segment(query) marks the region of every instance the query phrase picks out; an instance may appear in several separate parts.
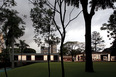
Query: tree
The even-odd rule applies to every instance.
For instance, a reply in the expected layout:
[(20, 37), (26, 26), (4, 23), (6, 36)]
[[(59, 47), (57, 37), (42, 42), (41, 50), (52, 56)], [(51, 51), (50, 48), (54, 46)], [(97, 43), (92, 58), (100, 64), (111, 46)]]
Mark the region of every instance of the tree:
[(19, 40), (20, 43), (18, 43), (14, 44), (18, 47), (19, 47), (19, 48), (21, 55), (21, 65), (22, 63), (22, 54), (27, 47), (29, 47), (29, 45), (25, 43), (25, 40)]
[(106, 35), (110, 38), (108, 39), (114, 39), (112, 43), (112, 46), (110, 47), (111, 51), (111, 55), (116, 54), (115, 52), (116, 48), (115, 45), (116, 47), (116, 10), (114, 10), (113, 14), (111, 14), (109, 18), (108, 23), (104, 23), (102, 27), (101, 26), (101, 30), (107, 30), (108, 35)]
[(91, 22), (92, 18), (95, 14), (95, 10), (96, 11), (100, 9), (113, 8), (114, 8), (114, 2), (116, 2), (116, 0), (66, 0), (66, 1), (68, 5), (72, 5), (79, 8), (79, 2), (81, 4), (83, 12), (83, 14), (85, 22), (85, 34), (86, 32), (85, 37), (85, 50), (86, 56), (85, 71), (88, 72), (94, 72), (92, 58), (91, 43)]
[[(72, 9), (69, 15), (69, 20), (66, 25), (66, 19), (65, 21), (67, 14), (66, 16), (66, 12), (67, 8), (66, 9), (67, 6), (65, 2), (65, 0), (54, 0), (52, 5), (51, 1), (50, 3), (50, 0), (43, 0), (46, 4), (44, 7), (47, 9), (47, 8), (51, 8), (49, 9), (52, 10), (52, 14), (53, 12), (51, 19), (53, 19), (53, 23), (58, 31), (61, 37), (61, 43), (60, 47), (61, 57), (61, 63), (62, 73), (62, 77), (64, 77), (65, 76), (64, 71), (63, 55), (63, 50), (62, 52), (63, 46), (63, 44), (65, 39), (66, 33), (66, 29), (70, 22), (77, 18), (78, 16), (81, 12), (76, 16), (75, 17), (71, 19), (71, 15), (74, 9)], [(58, 23), (56, 17), (58, 15), (59, 15), (60, 25)], [(37, 4), (38, 0), (33, 0), (35, 1), (34, 4)], [(42, 3), (43, 2), (39, 3), (42, 4)], [(43, 15), (42, 13), (41, 17)], [(39, 13), (41, 12), (36, 12)], [(43, 1), (41, 0), (39, 0), (41, 1)]]
[(67, 50), (67, 54), (72, 56), (72, 62), (74, 62), (74, 57), (78, 54), (82, 52), (82, 49), (78, 46), (80, 46), (79, 43), (80, 42), (73, 42), (69, 41), (71, 42), (67, 42), (64, 44), (64, 48)]
[(5, 14), (6, 12), (4, 10), (10, 7), (15, 6), (16, 6), (16, 2), (13, 0), (1, 0), (0, 3), (1, 4), (0, 7), (0, 22), (1, 24), (4, 23), (5, 19), (6, 21), (7, 16)]
[(35, 0), (29, 0), (34, 6), (33, 10), (32, 8), (30, 14), (30, 15), (32, 19), (33, 23), (33, 27), (35, 28), (35, 40), (34, 38), (35, 41), (38, 45), (39, 46), (43, 44), (46, 44), (47, 42), (48, 46), (48, 69), (49, 75), (48, 73), (49, 77), (50, 77), (50, 45), (52, 47), (53, 44), (58, 44), (59, 40), (58, 36), (57, 38), (54, 32), (56, 31), (56, 29), (54, 25), (53, 24), (52, 18), (53, 14), (52, 10), (48, 8), (45, 7), (46, 3), (46, 1), (44, 0), (39, 0), (41, 1)]
[(93, 32), (92, 33), (91, 42), (93, 51), (96, 52), (98, 52), (104, 48), (104, 40), (102, 40), (102, 37), (101, 37), (99, 32), (95, 31)]
[(23, 52), (24, 53), (36, 53), (36, 50), (35, 50), (31, 48), (25, 48)]
[(6, 14), (7, 19), (4, 23), (3, 27), (2, 25), (2, 30), (4, 37), (6, 49), (8, 51), (11, 46), (12, 48), (12, 68), (14, 68), (14, 55), (13, 57), (14, 53), (14, 44), (15, 40), (22, 36), (23, 36), (24, 32), (24, 28), (25, 30), (24, 26), (18, 26), (21, 24), (25, 24), (23, 20), (17, 15), (19, 13), (15, 10), (11, 10), (7, 9), (4, 11), (8, 12)]
[(116, 37), (116, 10), (114, 10), (113, 14), (111, 14), (109, 18), (108, 23), (104, 23), (102, 27), (101, 26), (101, 30), (107, 30), (108, 35), (106, 35), (110, 38), (109, 39), (113, 38), (115, 41)]
[[(0, 9), (0, 25), (4, 23), (4, 22), (7, 18), (8, 17), (5, 15), (3, 15), (7, 13), (4, 11), (7, 7), (8, 8), (12, 6), (15, 6), (16, 4), (14, 0), (1, 0), (0, 3), (1, 4)], [(5, 67), (6, 63), (5, 55), (6, 56), (7, 56), (6, 52), (3, 54), (5, 54), (3, 60), (4, 58), (4, 64), (5, 76), (8, 77), (6, 69), (6, 65)], [(0, 27), (1, 29), (1, 25)]]

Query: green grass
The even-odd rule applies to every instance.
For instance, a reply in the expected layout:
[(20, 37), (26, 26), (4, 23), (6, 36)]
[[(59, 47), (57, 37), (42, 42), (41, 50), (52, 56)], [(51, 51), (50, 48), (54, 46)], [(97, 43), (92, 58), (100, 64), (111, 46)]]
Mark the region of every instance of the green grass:
[[(116, 77), (116, 62), (94, 62), (94, 68), (95, 72), (93, 73), (88, 73), (84, 72), (85, 66), (84, 67), (85, 63), (83, 62), (66, 62), (64, 63), (65, 67), (65, 73), (66, 77)], [(48, 77), (47, 63), (36, 63), (31, 65), (30, 65), (17, 68), (13, 69), (9, 71), (8, 72), (8, 77)], [(61, 77), (61, 67), (60, 62), (52, 62), (51, 64), (50, 62), (51, 68), (51, 77)], [(3, 72), (2, 74), (1, 72), (0, 77), (5, 77)]]

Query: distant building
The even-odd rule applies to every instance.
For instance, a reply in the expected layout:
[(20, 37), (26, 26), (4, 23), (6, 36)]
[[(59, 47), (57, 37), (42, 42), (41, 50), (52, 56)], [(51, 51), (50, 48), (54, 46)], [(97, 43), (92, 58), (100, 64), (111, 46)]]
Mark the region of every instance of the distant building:
[[(103, 52), (93, 52), (92, 55), (92, 61), (116, 61), (116, 55), (113, 55), (109, 53)], [(74, 57), (74, 61), (85, 61), (86, 59), (86, 54), (85, 53), (81, 53), (79, 54)], [(72, 56), (63, 56), (63, 61), (68, 61), (66, 62), (70, 61), (71, 63), (72, 59)], [(61, 61), (61, 57), (59, 55), (59, 61)]]
[[(21, 53), (16, 53), (14, 54), (14, 61), (17, 62), (21, 61), (21, 57), (22, 57), (22, 60), (23, 62), (44, 62), (48, 60), (48, 57), (47, 56), (48, 54), (43, 54), (43, 53), (22, 53), (22, 56), (21, 56)], [(59, 54), (58, 53), (53, 53), (50, 55), (50, 61), (59, 61)], [(10, 59), (11, 59), (11, 58)], [(10, 61), (11, 61), (11, 60)]]
[(51, 45), (51, 53), (57, 53), (57, 45)]
[[(92, 60), (95, 61), (116, 61), (116, 56), (111, 55), (110, 53), (102, 52), (93, 52), (92, 55)], [(85, 60), (85, 53), (80, 54), (76, 55), (76, 60), (74, 61), (81, 61)]]
[[(57, 45), (51, 45), (50, 48), (50, 53), (57, 53)], [(41, 53), (48, 53), (48, 47), (41, 46)]]

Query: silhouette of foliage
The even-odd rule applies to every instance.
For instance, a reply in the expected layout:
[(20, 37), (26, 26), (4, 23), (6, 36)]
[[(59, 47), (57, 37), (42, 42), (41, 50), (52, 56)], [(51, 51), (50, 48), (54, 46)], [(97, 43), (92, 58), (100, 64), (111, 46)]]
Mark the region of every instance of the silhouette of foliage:
[(104, 41), (100, 35), (100, 33), (96, 31), (94, 31), (93, 30), (91, 39), (92, 47), (93, 51), (95, 52), (99, 52), (100, 50), (104, 50), (103, 49), (105, 45), (104, 46)]

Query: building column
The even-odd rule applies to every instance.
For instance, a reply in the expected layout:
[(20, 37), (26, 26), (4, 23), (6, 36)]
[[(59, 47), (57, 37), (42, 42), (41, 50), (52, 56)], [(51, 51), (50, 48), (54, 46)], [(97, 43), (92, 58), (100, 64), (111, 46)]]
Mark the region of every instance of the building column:
[(109, 58), (111, 58), (109, 53), (108, 56), (108, 61), (112, 60)]

